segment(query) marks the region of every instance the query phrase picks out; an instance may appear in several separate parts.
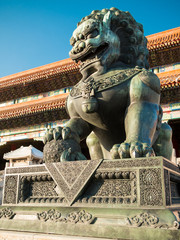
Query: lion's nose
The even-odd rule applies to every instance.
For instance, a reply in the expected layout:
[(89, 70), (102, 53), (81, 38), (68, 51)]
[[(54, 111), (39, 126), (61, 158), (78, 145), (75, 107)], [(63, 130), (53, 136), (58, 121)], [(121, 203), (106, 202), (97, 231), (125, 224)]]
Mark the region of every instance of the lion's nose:
[(74, 47), (73, 51), (71, 52), (75, 53), (78, 53), (84, 50), (85, 46), (85, 44), (82, 40), (81, 42), (78, 42)]
[(78, 46), (80, 51), (82, 51), (85, 47), (85, 43), (84, 42), (80, 42)]

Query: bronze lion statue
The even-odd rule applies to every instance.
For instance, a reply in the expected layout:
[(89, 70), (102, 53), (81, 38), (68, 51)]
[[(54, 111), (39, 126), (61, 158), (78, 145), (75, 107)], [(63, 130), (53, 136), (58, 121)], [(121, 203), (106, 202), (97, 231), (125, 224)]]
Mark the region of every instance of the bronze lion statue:
[[(149, 70), (148, 59), (147, 40), (144, 35), (142, 25), (136, 22), (129, 12), (124, 12), (114, 8), (98, 11), (94, 11), (79, 22), (70, 40), (72, 47), (70, 53), (70, 57), (76, 62), (80, 63), (80, 71), (82, 75), (82, 79), (73, 87), (67, 100), (67, 109), (70, 119), (64, 129), (51, 129), (45, 136), (45, 144), (44, 151), (45, 161), (55, 161), (78, 160), (85, 159), (84, 155), (80, 152), (79, 144), (82, 139), (87, 138), (87, 144), (89, 148), (91, 159), (103, 158), (108, 159), (160, 156), (170, 159), (172, 151), (172, 144), (171, 139), (172, 131), (168, 124), (161, 124), (162, 114), (162, 110), (160, 106), (160, 82), (157, 76)], [(54, 155), (50, 157), (53, 147), (55, 145), (57, 150), (54, 150)]]

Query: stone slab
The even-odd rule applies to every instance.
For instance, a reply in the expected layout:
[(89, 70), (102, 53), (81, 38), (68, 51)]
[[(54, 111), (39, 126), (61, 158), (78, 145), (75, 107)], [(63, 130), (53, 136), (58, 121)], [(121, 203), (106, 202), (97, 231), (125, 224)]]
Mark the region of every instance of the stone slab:
[[(152, 240), (156, 239), (171, 240), (180, 239), (180, 231), (178, 230), (158, 228), (149, 228), (127, 227), (122, 227), (115, 225), (104, 225), (100, 224), (96, 226), (92, 225), (85, 226), (83, 225), (71, 225), (73, 224), (68, 225), (55, 223), (47, 224), (43, 223), (38, 225), (35, 221), (30, 221), (28, 226), (22, 221), (17, 221), (10, 224), (12, 231), (25, 231), (35, 233), (33, 232), (38, 232), (50, 234), (57, 234), (62, 235), (67, 237), (71, 236), (70, 240), (71, 239), (83, 239), (83, 237), (89, 239), (99, 238), (102, 239), (107, 238), (105, 239), (132, 240)], [(6, 225), (7, 228), (7, 222), (1, 222), (1, 229)], [(2, 240), (12, 240), (6, 238)], [(19, 225), (19, 229), (17, 229), (17, 225)], [(36, 239), (41, 239), (43, 238), (33, 238)], [(21, 238), (24, 240), (27, 238)], [(76, 236), (78, 238), (73, 238)], [(18, 240), (22, 240), (20, 239), (17, 238)], [(12, 238), (15, 240), (16, 238)]]
[(47, 234), (29, 233), (25, 232), (7, 231), (1, 231), (0, 229), (0, 240), (110, 240), (107, 238), (101, 238), (83, 237), (77, 236), (79, 237), (73, 236), (58, 235), (52, 234)]

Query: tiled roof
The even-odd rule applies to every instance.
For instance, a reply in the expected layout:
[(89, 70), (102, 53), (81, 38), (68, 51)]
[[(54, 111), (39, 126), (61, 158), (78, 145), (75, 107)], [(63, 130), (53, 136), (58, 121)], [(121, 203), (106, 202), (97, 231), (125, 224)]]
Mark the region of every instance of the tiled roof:
[(0, 89), (9, 87), (15, 85), (22, 84), (26, 85), (27, 83), (39, 81), (37, 80), (41, 79), (47, 79), (51, 77), (52, 76), (56, 76), (60, 74), (62, 75), (66, 73), (75, 72), (73, 71), (78, 71), (79, 68), (77, 64), (73, 62), (69, 57), (68, 59), (66, 59), (39, 67), (28, 70), (14, 74), (0, 78)]
[(164, 89), (178, 87), (180, 86), (180, 69), (175, 69), (177, 70), (174, 70), (166, 72), (158, 73), (157, 76), (159, 77), (161, 85), (161, 89), (163, 90)]
[(166, 31), (151, 35), (147, 36), (148, 42), (147, 47), (148, 45), (149, 55), (149, 64), (151, 68), (159, 66), (172, 64), (175, 63), (180, 62), (180, 27), (172, 29)]
[(29, 115), (39, 112), (43, 112), (54, 109), (60, 109), (65, 107), (65, 102), (68, 95), (68, 93), (64, 93), (66, 94), (60, 94), (55, 96), (47, 97), (42, 99), (34, 100), (22, 103), (20, 103), (3, 107), (0, 108), (0, 120), (5, 119), (7, 119)]
[(78, 70), (79, 69), (77, 64), (73, 63), (71, 59), (66, 59), (61, 61), (45, 65), (44, 66), (29, 70), (19, 73), (11, 75), (6, 77), (0, 78), (0, 102), (3, 102), (32, 95), (38, 94), (44, 92), (54, 91), (54, 90), (72, 86), (76, 84), (82, 76)]
[(180, 44), (180, 27), (179, 27), (172, 29), (158, 33), (147, 36), (146, 36), (148, 40), (148, 44), (147, 44), (149, 52), (160, 49), (164, 49), (172, 47), (179, 46)]

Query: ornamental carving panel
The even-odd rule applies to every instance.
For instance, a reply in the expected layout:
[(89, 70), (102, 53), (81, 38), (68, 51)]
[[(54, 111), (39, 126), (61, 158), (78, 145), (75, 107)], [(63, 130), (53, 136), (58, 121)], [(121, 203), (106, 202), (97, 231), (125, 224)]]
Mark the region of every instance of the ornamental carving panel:
[(5, 186), (3, 203), (6, 204), (16, 204), (17, 193), (17, 189), (18, 177), (17, 175), (13, 175), (11, 176), (6, 176), (5, 181)]
[(105, 180), (103, 181), (101, 186), (95, 195), (95, 196), (102, 197), (124, 197), (131, 196), (131, 182), (128, 180), (124, 180), (119, 179), (115, 180)]
[(91, 224), (94, 220), (95, 218), (89, 213), (84, 210), (77, 211), (73, 212), (71, 212), (65, 217), (62, 216), (61, 212), (57, 211), (53, 209), (50, 209), (50, 210), (39, 213), (37, 213), (37, 216), (39, 220), (45, 221), (45, 222), (50, 220), (51, 221), (55, 222), (70, 223), (77, 224), (75, 223)]
[(1, 210), (0, 211), (0, 220), (1, 218), (4, 219), (2, 218), (8, 219), (12, 219), (16, 214), (12, 211), (13, 210), (9, 208), (5, 208)]
[(127, 219), (131, 225), (138, 227), (145, 226), (147, 226), (156, 227), (159, 221), (159, 218), (151, 214), (145, 212), (145, 213), (140, 214), (132, 217), (130, 218), (128, 217)]
[[(20, 192), (19, 201), (22, 202), (23, 202), (28, 199), (35, 199), (37, 200), (41, 198), (42, 201), (44, 199), (42, 198), (54, 197), (58, 196), (57, 192), (55, 190), (56, 186), (57, 186), (50, 176), (48, 175), (36, 175), (30, 176), (26, 175), (28, 176), (22, 176), (20, 180)], [(33, 202), (33, 200), (29, 201), (32, 202)]]
[(136, 204), (137, 202), (137, 181), (136, 172), (126, 171), (122, 171), (100, 172), (99, 169), (98, 169), (91, 183), (85, 192), (82, 196), (78, 201), (79, 203), (83, 203), (98, 204), (96, 203), (105, 204)]
[[(60, 165), (56, 165), (57, 168), (60, 173), (70, 188), (73, 185), (77, 179), (77, 176), (79, 174), (83, 172), (86, 167), (87, 167), (88, 163), (87, 161), (83, 161), (78, 162), (78, 164), (71, 164), (70, 169), (69, 166), (69, 162), (64, 162), (64, 163)], [(77, 175), (75, 174), (72, 173), (78, 173)]]
[(70, 162), (50, 163), (46, 163), (46, 166), (53, 179), (56, 183), (57, 185), (62, 191), (70, 206), (82, 191), (86, 184), (89, 180), (102, 161), (103, 160), (94, 160), (92, 161), (76, 161)]
[(153, 206), (155, 205), (160, 206), (163, 204), (162, 193), (162, 185), (161, 170), (162, 169), (158, 168), (150, 169), (141, 169), (139, 170), (140, 180), (140, 204), (145, 206), (148, 205)]
[(127, 219), (130, 225), (131, 225), (135, 227), (147, 227), (158, 228), (163, 229), (161, 228), (168, 229), (179, 229), (180, 224), (179, 223), (178, 221), (174, 221), (171, 225), (164, 223), (162, 223), (158, 217), (147, 212), (145, 212), (140, 214), (139, 214), (132, 217), (128, 217)]
[(31, 185), (32, 192), (32, 196), (38, 197), (42, 196), (46, 197), (44, 196), (57, 196), (57, 194), (55, 190), (56, 184), (52, 181), (44, 181), (40, 182), (32, 182)]

